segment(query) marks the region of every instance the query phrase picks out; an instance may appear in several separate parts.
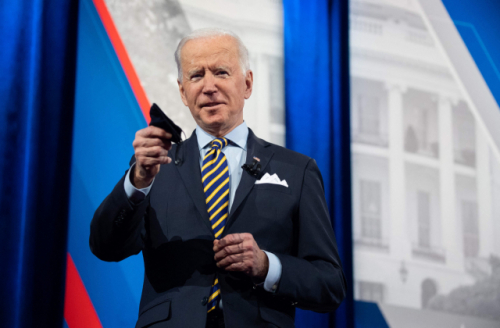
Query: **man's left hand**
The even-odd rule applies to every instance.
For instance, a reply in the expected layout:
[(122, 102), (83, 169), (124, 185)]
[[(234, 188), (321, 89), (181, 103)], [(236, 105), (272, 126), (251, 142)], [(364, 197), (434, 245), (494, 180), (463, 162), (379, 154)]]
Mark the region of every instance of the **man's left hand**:
[(253, 235), (249, 233), (240, 233), (236, 234), (230, 234), (219, 240), (214, 240), (214, 245), (215, 259), (219, 268), (222, 268), (228, 271), (238, 271), (243, 272), (254, 279), (257, 282), (263, 282), (266, 278), (269, 266), (269, 261), (267, 255), (259, 247), (254, 239)]

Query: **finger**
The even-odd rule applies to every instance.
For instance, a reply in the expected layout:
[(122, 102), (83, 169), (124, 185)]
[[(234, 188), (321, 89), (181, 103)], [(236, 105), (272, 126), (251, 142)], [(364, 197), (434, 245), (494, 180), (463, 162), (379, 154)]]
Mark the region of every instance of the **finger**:
[(245, 234), (229, 234), (220, 240), (219, 247), (219, 248), (224, 247), (228, 245), (232, 245), (237, 244), (243, 242), (243, 235)]
[(249, 270), (249, 265), (245, 262), (236, 262), (238, 263), (233, 263), (223, 268), (227, 271), (240, 272), (248, 272)]
[(217, 252), (219, 249), (219, 242), (221, 242), (217, 239), (215, 239), (213, 243), (214, 246), (213, 247), (214, 252)]
[(243, 254), (235, 254), (227, 256), (216, 263), (219, 268), (224, 268), (232, 264), (240, 262), (243, 262), (244, 258)]
[(153, 147), (145, 148), (141, 148), (136, 150), (136, 156), (139, 157), (152, 157), (154, 158), (164, 156), (168, 156), (168, 151), (162, 147), (160, 146), (155, 146)]
[(214, 257), (216, 261), (219, 261), (229, 255), (242, 253), (246, 250), (243, 243), (238, 243), (240, 244), (226, 246), (218, 251), (216, 253)]
[(140, 147), (144, 148), (148, 148), (156, 146), (159, 146), (167, 150), (171, 150), (172, 144), (169, 140), (161, 138), (151, 138), (139, 137), (133, 141), (133, 145), (134, 149), (140, 148)]
[(169, 164), (173, 161), (172, 160), (170, 157), (166, 156), (161, 156), (159, 157), (147, 157), (141, 158), (141, 160), (140, 162), (142, 167), (149, 167), (160, 164)]
[(136, 137), (154, 138), (154, 137), (166, 139), (171, 139), (172, 135), (164, 130), (160, 128), (153, 126), (148, 126), (147, 128), (140, 130), (136, 133)]

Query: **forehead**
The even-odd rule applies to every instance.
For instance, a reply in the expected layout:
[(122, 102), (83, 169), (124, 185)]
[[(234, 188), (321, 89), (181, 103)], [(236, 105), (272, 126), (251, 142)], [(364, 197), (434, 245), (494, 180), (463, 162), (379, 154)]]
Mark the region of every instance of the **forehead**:
[(218, 36), (214, 37), (211, 37), (195, 39), (187, 41), (183, 47), (181, 53), (181, 61), (183, 67), (191, 66), (195, 66), (207, 64), (223, 64), (228, 65), (232, 63), (238, 63), (238, 45), (236, 40), (230, 36)]

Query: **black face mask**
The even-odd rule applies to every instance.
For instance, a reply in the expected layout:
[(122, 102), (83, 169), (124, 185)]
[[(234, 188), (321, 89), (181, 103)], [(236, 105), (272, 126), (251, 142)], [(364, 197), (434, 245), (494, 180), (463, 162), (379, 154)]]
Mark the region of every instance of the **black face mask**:
[(177, 143), (182, 142), (182, 138), (181, 134), (183, 130), (178, 126), (169, 118), (165, 114), (159, 107), (159, 106), (153, 103), (150, 110), (150, 118), (151, 116), (150, 126), (155, 126), (160, 128), (164, 130), (172, 135), (171, 141)]

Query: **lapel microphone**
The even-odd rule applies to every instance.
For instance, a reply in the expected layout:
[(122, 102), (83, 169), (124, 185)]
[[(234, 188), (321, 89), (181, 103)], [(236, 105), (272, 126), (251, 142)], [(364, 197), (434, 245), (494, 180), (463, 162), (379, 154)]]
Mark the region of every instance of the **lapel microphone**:
[(251, 164), (249, 164), (247, 163), (242, 166), (242, 169), (251, 175), (258, 179), (261, 171), (260, 159), (256, 157), (253, 157), (253, 160)]

